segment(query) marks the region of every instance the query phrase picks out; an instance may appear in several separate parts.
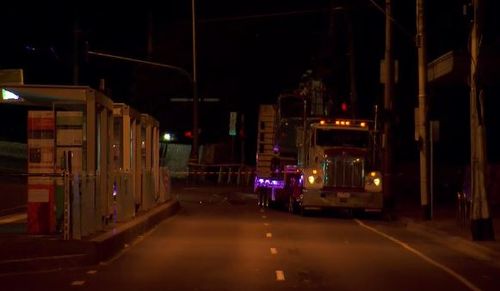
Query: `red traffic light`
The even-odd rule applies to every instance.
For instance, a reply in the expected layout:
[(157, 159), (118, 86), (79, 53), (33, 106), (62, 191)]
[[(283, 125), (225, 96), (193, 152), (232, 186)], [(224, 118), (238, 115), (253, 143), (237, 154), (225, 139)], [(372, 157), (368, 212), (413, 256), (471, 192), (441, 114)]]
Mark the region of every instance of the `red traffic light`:
[(348, 106), (346, 102), (342, 102), (341, 104), (341, 108), (342, 112), (347, 112), (348, 108)]

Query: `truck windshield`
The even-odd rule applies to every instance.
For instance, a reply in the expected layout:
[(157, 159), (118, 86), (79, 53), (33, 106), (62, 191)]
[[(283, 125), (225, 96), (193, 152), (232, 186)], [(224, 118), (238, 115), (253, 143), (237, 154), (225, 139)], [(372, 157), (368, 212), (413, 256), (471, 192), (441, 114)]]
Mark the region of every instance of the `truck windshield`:
[(316, 129), (316, 145), (321, 146), (335, 146), (339, 147), (343, 146), (348, 147), (352, 147), (367, 148), (369, 144), (369, 134), (367, 131), (363, 131), (343, 129)]

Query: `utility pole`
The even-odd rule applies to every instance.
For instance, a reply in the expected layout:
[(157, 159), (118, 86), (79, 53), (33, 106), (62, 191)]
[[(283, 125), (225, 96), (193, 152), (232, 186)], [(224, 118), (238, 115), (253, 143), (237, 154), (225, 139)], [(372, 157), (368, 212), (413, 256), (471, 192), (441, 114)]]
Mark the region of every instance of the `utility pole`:
[(427, 98), (426, 94), (427, 76), (426, 44), (425, 33), (424, 0), (417, 0), (416, 15), (417, 25), (417, 30), (416, 43), (418, 51), (418, 119), (418, 124), (414, 124), (418, 129), (419, 136), (418, 141), (420, 156), (420, 188), (421, 204), (423, 212), (423, 218), (427, 220), (431, 219), (431, 214), (429, 202), (429, 186), (428, 179), (429, 173), (428, 169), (429, 161), (428, 125), (427, 114)]
[(148, 11), (148, 20), (147, 39), (147, 56), (148, 60), (151, 60), (152, 59), (153, 47), (153, 14), (151, 6)]
[(353, 17), (352, 8), (345, 13), (345, 17), (347, 22), (348, 32), (348, 39), (349, 37), (348, 44), (349, 55), (350, 87), (350, 96), (351, 106), (353, 113), (354, 118), (358, 117), (358, 96), (357, 92), (356, 71), (356, 62), (354, 48)]
[(73, 25), (73, 85), (78, 85), (79, 83), (79, 75), (80, 67), (79, 69), (80, 57), (80, 45), (79, 47), (80, 39), (80, 31), (78, 21), (78, 15), (79, 17), (76, 7), (74, 12), (75, 18)]
[(384, 201), (391, 201), (392, 197), (392, 188), (393, 184), (392, 173), (392, 119), (392, 110), (393, 88), (394, 82), (392, 48), (392, 13), (391, 0), (385, 0), (385, 59), (384, 63), (385, 69), (384, 96), (384, 108), (385, 114), (382, 146), (383, 148), (383, 158), (382, 162), (384, 182)]
[(477, 81), (479, 58), (480, 49), (479, 38), (481, 35), (479, 14), (481, 11), (481, 0), (473, 0), (473, 21), (470, 42), (471, 65), (470, 70), (470, 121), (471, 153), (471, 194), (472, 198), (471, 221), (471, 230), (473, 240), (494, 240), (493, 222), (490, 216), (487, 195), (485, 178), (486, 166), (486, 142), (483, 109), (483, 93), (480, 89)]
[(199, 101), (198, 98), (197, 77), (197, 73), (196, 68), (197, 70), (196, 60), (197, 56), (196, 51), (196, 21), (195, 4), (195, 0), (192, 0), (192, 44), (193, 66), (192, 78), (193, 84), (193, 146), (191, 152), (190, 162), (198, 163), (198, 144), (199, 140), (198, 117), (198, 105)]

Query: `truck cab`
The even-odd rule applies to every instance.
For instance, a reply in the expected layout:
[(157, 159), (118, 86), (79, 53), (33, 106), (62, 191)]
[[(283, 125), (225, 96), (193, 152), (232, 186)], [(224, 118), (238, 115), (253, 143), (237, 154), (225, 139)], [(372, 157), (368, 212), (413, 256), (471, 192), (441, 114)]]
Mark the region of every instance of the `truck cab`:
[(317, 110), (313, 110), (311, 97), (293, 94), (281, 94), (276, 105), (260, 105), (257, 150), (257, 163), (254, 187), (255, 192), (269, 197), (270, 205), (282, 206), (287, 204), (289, 212), (297, 212), (311, 209), (332, 208), (357, 209), (371, 211), (381, 211), (383, 203), (382, 184), (382, 175), (379, 169), (379, 158), (378, 135), (375, 121), (325, 117)]
[(305, 163), (302, 169), (303, 175), (303, 191), (296, 203), (301, 210), (328, 208), (335, 208), (358, 209), (370, 211), (381, 211), (383, 203), (382, 184), (382, 174), (377, 168), (377, 146), (376, 134), (371, 128), (372, 122), (367, 120), (335, 119), (337, 120), (323, 120), (310, 124), (307, 141)]

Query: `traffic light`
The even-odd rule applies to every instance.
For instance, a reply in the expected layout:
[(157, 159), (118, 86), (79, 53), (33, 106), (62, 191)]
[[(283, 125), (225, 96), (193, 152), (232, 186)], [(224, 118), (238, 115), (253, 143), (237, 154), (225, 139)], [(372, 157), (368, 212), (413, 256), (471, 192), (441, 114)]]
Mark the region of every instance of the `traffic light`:
[(345, 113), (348, 111), (348, 104), (346, 102), (342, 102), (341, 105), (341, 110), (344, 114)]

